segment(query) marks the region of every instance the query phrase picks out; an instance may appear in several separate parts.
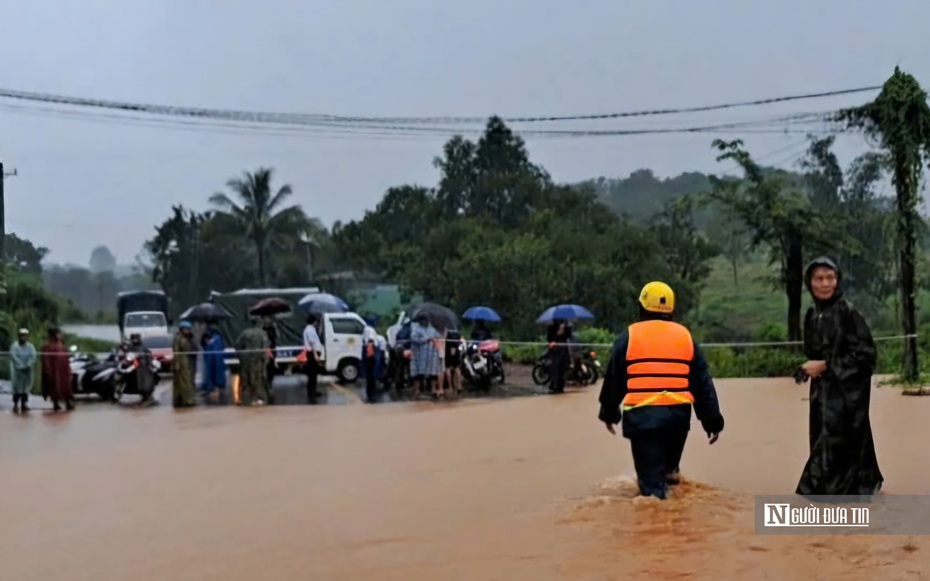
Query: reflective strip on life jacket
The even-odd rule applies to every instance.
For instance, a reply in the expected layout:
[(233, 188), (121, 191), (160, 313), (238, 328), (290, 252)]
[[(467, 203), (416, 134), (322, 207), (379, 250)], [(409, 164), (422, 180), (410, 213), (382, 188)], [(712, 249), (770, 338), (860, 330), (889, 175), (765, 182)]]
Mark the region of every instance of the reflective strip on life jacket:
[(623, 401), (624, 410), (649, 405), (668, 405), (691, 404), (695, 401), (689, 389), (690, 385), (689, 377), (694, 353), (694, 344), (690, 333), (684, 326), (670, 321), (654, 320), (632, 324), (629, 329), (629, 342), (626, 355), (627, 369), (627, 393)]

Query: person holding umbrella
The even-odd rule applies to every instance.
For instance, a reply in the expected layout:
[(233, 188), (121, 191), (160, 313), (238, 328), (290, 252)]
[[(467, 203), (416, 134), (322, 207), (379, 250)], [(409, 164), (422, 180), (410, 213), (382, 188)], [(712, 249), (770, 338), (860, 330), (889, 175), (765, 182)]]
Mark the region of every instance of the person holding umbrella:
[(564, 393), (565, 377), (571, 360), (568, 343), (571, 336), (571, 329), (563, 319), (554, 319), (547, 329), (548, 352), (550, 361), (550, 381), (549, 392), (555, 394)]
[(221, 334), (213, 323), (207, 326), (202, 336), (201, 343), (203, 354), (203, 366), (202, 389), (212, 403), (219, 403), (221, 392), (226, 388), (226, 366), (224, 355), (226, 346)]
[(414, 379), (414, 398), (418, 397), (423, 390), (429, 385), (431, 389), (431, 395), (437, 400), (441, 395), (441, 385), (437, 385), (442, 366), (439, 351), (439, 342), (442, 338), (438, 331), (430, 324), (429, 317), (425, 311), (416, 314), (411, 330), (411, 340), (412, 353), (411, 364), (411, 375)]
[(259, 301), (249, 309), (249, 315), (262, 318), (262, 328), (268, 340), (270, 356), (266, 360), (266, 388), (269, 405), (274, 403), (274, 391), (273, 387), (274, 379), (278, 372), (277, 363), (278, 330), (275, 321), (276, 317), (289, 315), (292, 309), (289, 302), (279, 297), (270, 297)]

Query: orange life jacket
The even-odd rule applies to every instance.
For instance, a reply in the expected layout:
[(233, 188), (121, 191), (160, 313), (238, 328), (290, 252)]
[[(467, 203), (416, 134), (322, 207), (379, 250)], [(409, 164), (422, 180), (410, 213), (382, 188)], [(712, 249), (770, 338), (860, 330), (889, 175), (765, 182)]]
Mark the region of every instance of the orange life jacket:
[(689, 376), (694, 355), (694, 346), (691, 334), (684, 326), (670, 321), (650, 320), (633, 324), (629, 328), (629, 340), (626, 356), (628, 391), (622, 402), (625, 410), (648, 405), (667, 405), (692, 404), (695, 400), (689, 388)]

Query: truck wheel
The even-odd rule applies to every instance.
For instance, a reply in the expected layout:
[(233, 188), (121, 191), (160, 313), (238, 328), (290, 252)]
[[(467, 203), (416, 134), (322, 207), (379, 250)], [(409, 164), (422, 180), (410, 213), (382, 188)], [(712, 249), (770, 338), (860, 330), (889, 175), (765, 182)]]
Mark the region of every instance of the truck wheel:
[(340, 383), (353, 383), (360, 377), (360, 362), (355, 359), (343, 359), (339, 364), (337, 372)]

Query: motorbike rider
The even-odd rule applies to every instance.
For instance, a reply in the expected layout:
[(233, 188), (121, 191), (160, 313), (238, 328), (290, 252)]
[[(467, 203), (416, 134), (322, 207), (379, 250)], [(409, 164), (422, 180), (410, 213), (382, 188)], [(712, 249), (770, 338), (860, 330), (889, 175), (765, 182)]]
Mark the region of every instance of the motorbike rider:
[(127, 350), (135, 355), (135, 368), (134, 379), (137, 390), (141, 397), (140, 405), (146, 405), (154, 402), (153, 395), (157, 378), (156, 374), (153, 368), (153, 353), (143, 344), (141, 335), (138, 333), (132, 333)]
[(482, 342), (491, 339), (492, 335), (484, 320), (477, 320), (471, 332), (471, 341)]

